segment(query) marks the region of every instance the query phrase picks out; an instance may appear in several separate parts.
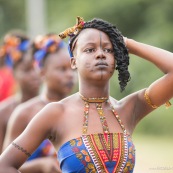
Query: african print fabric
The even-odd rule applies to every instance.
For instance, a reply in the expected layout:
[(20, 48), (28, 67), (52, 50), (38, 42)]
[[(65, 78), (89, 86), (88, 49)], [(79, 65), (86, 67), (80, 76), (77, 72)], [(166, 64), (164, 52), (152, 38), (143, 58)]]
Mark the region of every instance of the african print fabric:
[(28, 161), (38, 158), (42, 157), (51, 156), (56, 157), (56, 153), (54, 148), (50, 141), (48, 140), (44, 140), (41, 144), (35, 151), (31, 156), (32, 157), (29, 157), (27, 161)]
[(60, 149), (58, 153), (58, 157), (60, 162), (60, 166), (63, 173), (81, 172), (92, 173), (98, 172), (99, 173), (132, 173), (134, 168), (135, 160), (135, 149), (130, 136), (123, 133), (111, 133), (107, 134), (98, 134), (84, 135), (76, 139), (71, 140), (63, 145)]

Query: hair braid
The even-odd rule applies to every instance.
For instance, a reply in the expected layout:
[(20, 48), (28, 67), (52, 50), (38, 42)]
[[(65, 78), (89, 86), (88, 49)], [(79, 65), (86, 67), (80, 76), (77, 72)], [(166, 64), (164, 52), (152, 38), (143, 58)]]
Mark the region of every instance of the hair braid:
[[(82, 29), (82, 30), (88, 28), (94, 28), (99, 30), (107, 34), (108, 35), (113, 46), (114, 53), (114, 57), (116, 62), (116, 66), (115, 69), (118, 70), (118, 78), (121, 91), (123, 91), (124, 90), (126, 86), (128, 81), (130, 81), (130, 74), (128, 70), (129, 60), (128, 50), (127, 49), (124, 43), (122, 34), (121, 33), (115, 26), (108, 22), (101, 19), (93, 18), (91, 21), (85, 22), (84, 26)], [(73, 43), (75, 39), (80, 33), (80, 31), (78, 34), (71, 38), (70, 43), (70, 50), (72, 47)]]

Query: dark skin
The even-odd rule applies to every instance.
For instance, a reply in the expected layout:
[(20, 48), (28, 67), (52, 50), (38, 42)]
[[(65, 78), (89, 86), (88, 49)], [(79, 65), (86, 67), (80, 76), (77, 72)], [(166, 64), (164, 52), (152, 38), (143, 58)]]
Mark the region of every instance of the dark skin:
[(3, 142), (5, 135), (8, 121), (12, 113), (16, 106), (38, 95), (39, 90), (41, 82), (37, 73), (33, 66), (33, 61), (29, 60), (26, 56), (25, 59), (18, 64), (13, 71), (16, 80), (18, 84), (18, 86), (19, 92), (15, 95), (11, 97), (8, 98), (2, 102), (1, 101), (0, 110), (0, 120), (1, 118), (0, 125), (0, 152), (1, 154)]
[[(49, 54), (46, 58), (44, 65), (41, 69), (40, 73), (42, 78), (43, 78), (43, 82), (44, 88), (40, 96), (34, 98), (20, 105), (16, 108), (9, 121), (6, 137), (4, 143), (4, 149), (17, 137), (22, 133), (31, 120), (47, 103), (52, 102), (58, 101), (66, 97), (72, 90), (74, 82), (74, 74), (71, 68), (70, 63), (70, 58), (67, 49), (62, 49), (57, 52)], [(24, 164), (20, 170), (24, 173), (30, 172), (35, 173), (46, 173), (60, 172), (58, 169), (57, 162), (56, 158), (46, 157), (45, 158), (41, 158), (33, 160)], [(50, 164), (44, 164), (49, 163)]]
[[(38, 113), (25, 130), (14, 142), (21, 146), (31, 153), (32, 153), (44, 139), (52, 136), (52, 142), (58, 152), (60, 146), (66, 142), (82, 135), (82, 127), (84, 115), (84, 103), (80, 97), (78, 92), (58, 102), (49, 104)], [(71, 61), (71, 65), (73, 69), (77, 68), (79, 80), (79, 92), (86, 97), (104, 97), (109, 95), (109, 81), (112, 75), (114, 61), (114, 57), (110, 50), (112, 49), (112, 45), (107, 35), (99, 30), (93, 29), (85, 29), (79, 34), (75, 49), (74, 56)], [(153, 63), (166, 74), (164, 76), (153, 83), (147, 88), (148, 94), (153, 104), (160, 106), (173, 97), (173, 92), (172, 88), (173, 82), (173, 54), (164, 50), (160, 49), (144, 44), (135, 41), (131, 39), (126, 40), (127, 47), (131, 53), (140, 57)], [(118, 113), (128, 133), (129, 133), (131, 136), (138, 122), (154, 109), (148, 104), (144, 98), (144, 93), (145, 89), (143, 89), (125, 97), (119, 101), (111, 97), (110, 100)], [(17, 172), (17, 170), (23, 163), (27, 159), (26, 155), (11, 145), (10, 145), (0, 157), (0, 168), (13, 168), (15, 171), (9, 173)], [(95, 105), (91, 103), (90, 108), (88, 130), (87, 134), (103, 133), (102, 128)], [(103, 107), (110, 132), (116, 133), (122, 131), (107, 103), (103, 103)], [(101, 61), (102, 61), (108, 65), (96, 65)], [(10, 156), (12, 152), (14, 156)]]

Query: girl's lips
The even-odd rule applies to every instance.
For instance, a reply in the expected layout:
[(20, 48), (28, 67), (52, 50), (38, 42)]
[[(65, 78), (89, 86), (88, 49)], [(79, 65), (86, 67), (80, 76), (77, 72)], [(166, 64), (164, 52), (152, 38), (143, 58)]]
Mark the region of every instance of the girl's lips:
[(95, 64), (97, 65), (94, 66), (107, 66), (109, 65), (105, 62), (102, 61)]

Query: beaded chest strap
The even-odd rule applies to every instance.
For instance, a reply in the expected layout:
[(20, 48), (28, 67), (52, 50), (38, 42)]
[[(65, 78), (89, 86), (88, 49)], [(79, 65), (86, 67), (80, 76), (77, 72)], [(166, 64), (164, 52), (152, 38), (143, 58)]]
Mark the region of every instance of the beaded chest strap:
[(96, 108), (99, 115), (100, 121), (101, 122), (104, 134), (110, 133), (109, 132), (109, 130), (105, 115), (104, 114), (103, 108), (102, 107), (102, 103), (104, 102), (108, 102), (110, 106), (112, 111), (121, 127), (124, 133), (126, 133), (126, 132), (125, 128), (120, 119), (114, 108), (111, 104), (108, 98), (109, 97), (93, 98), (87, 98), (82, 95), (79, 93), (80, 96), (82, 100), (84, 100), (85, 105), (84, 112), (84, 117), (83, 130), (83, 134), (87, 134), (88, 124), (89, 108), (89, 103), (94, 103), (96, 104)]

